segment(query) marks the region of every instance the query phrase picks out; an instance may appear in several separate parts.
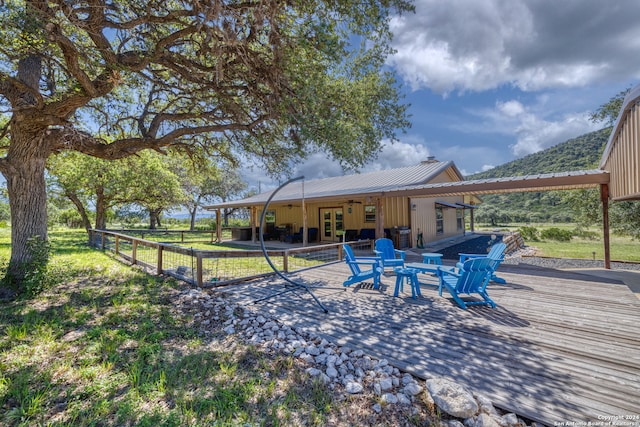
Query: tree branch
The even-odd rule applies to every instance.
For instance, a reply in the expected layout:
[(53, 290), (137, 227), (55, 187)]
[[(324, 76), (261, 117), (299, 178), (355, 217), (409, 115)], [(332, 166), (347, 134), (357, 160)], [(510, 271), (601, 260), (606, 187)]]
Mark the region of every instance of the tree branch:
[[(43, 105), (44, 101), (39, 91), (20, 81), (20, 80), (0, 71), (0, 94), (6, 97), (12, 105), (14, 110), (21, 108), (18, 106), (22, 94), (28, 93), (33, 96), (37, 103), (36, 107), (40, 107)], [(33, 105), (29, 105), (29, 108), (33, 108)]]

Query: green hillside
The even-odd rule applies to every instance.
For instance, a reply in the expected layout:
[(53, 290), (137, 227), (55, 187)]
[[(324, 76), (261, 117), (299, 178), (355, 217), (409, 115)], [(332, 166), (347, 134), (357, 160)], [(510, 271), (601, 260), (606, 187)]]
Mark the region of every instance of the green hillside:
[[(544, 150), (496, 167), (484, 172), (466, 176), (467, 180), (539, 174), (544, 173), (594, 169), (598, 167), (603, 151), (610, 134), (612, 128), (606, 128), (601, 130), (589, 133), (562, 143)], [(483, 203), (476, 211), (476, 217), (479, 222), (499, 223), (514, 222), (574, 222), (574, 213), (571, 207), (564, 199), (565, 192), (552, 191), (548, 192), (519, 193), (488, 195), (481, 196)]]

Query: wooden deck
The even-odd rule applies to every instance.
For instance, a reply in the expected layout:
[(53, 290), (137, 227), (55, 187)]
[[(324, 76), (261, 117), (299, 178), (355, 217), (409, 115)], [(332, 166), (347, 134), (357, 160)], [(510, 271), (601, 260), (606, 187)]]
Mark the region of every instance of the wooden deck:
[[(254, 305), (253, 300), (282, 291), (284, 281), (278, 278), (263, 279), (215, 290), (228, 293), (233, 300), (271, 314), (287, 324), (303, 328), (338, 344), (362, 350), (377, 358), (387, 358), (391, 364), (420, 378), (444, 375), (490, 397), (495, 405), (544, 424), (601, 422), (603, 416), (640, 416), (640, 302), (626, 286), (618, 282), (555, 270), (502, 265), (499, 272), (507, 281), (506, 285), (490, 284), (489, 293), (499, 306), (495, 309), (475, 306), (463, 311), (445, 294), (439, 297), (435, 286), (423, 286), (421, 299), (411, 300), (409, 288), (399, 299), (392, 297), (395, 277), (387, 274), (379, 291), (363, 286), (343, 288), (342, 283), (348, 272), (343, 262), (295, 274), (293, 278), (312, 287), (314, 293), (329, 310), (328, 315), (321, 311), (307, 292), (301, 291), (291, 292)], [(638, 426), (640, 422), (620, 420), (627, 426)]]

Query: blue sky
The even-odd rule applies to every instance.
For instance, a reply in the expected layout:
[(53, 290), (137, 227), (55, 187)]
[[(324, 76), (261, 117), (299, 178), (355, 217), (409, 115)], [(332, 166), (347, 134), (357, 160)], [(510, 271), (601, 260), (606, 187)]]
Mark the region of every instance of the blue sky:
[[(388, 65), (395, 73), (409, 104), (412, 126), (407, 133), (398, 135), (400, 141), (392, 145), (387, 142), (380, 156), (365, 166), (362, 171), (385, 169), (413, 165), (431, 155), (442, 161), (452, 160), (465, 175), (482, 171), (541, 150), (602, 127), (589, 121), (589, 114), (622, 90), (640, 84), (640, 1), (636, 0), (481, 0), (415, 0), (416, 13), (394, 17), (391, 23), (397, 53), (388, 59)], [(318, 153), (296, 168), (293, 174), (311, 179), (344, 174), (338, 165)], [(244, 176), (253, 188), (260, 182), (262, 192), (278, 184), (255, 171), (246, 170)]]

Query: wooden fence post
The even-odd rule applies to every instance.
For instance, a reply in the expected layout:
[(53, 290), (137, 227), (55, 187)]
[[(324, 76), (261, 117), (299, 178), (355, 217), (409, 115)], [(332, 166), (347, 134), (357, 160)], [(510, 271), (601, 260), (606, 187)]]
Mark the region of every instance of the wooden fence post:
[(199, 252), (197, 253), (196, 274), (197, 277), (196, 282), (198, 287), (202, 287), (203, 285), (203, 261), (202, 254), (203, 253)]
[(157, 260), (157, 274), (159, 275), (163, 274), (163, 245), (158, 245)]
[(103, 250), (104, 251), (106, 246), (105, 243), (105, 233), (103, 230), (101, 233), (101, 250)]
[(137, 252), (138, 240), (134, 240), (136, 239), (132, 240), (132, 260), (131, 262), (133, 265), (137, 263), (136, 258), (137, 260)]
[(283, 253), (283, 271), (285, 272), (289, 272), (289, 250), (285, 250)]
[(118, 255), (119, 255), (119, 237), (117, 234), (115, 237), (115, 254)]

